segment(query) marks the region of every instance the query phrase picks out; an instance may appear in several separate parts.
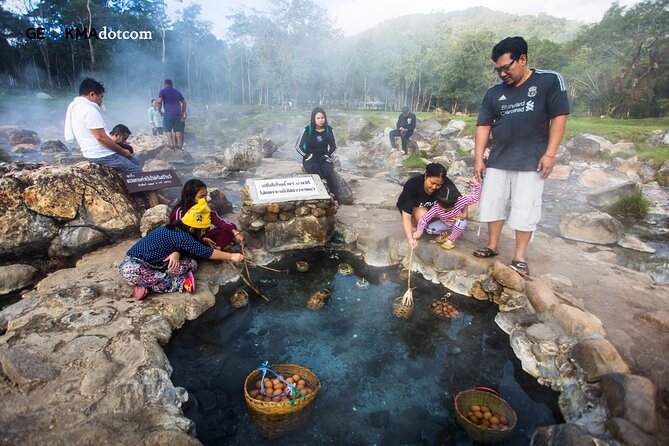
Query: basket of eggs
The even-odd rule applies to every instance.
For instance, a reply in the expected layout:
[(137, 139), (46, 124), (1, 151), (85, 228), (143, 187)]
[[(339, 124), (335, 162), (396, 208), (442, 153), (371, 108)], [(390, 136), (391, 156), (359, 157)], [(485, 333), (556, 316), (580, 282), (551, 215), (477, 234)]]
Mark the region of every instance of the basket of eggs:
[(277, 364), (270, 366), (265, 361), (262, 365), (248, 375), (244, 383), (244, 392), (246, 404), (252, 419), (263, 436), (270, 439), (276, 438), (300, 427), (306, 423), (311, 404), (315, 399), (321, 387), (318, 377), (310, 370), (302, 366), (291, 364)]
[(456, 396), (455, 401), (456, 417), (459, 425), (466, 431), (473, 440), (483, 444), (496, 444), (504, 441), (511, 437), (516, 426), (517, 418), (513, 409), (495, 390), (485, 387), (476, 387), (459, 392)]

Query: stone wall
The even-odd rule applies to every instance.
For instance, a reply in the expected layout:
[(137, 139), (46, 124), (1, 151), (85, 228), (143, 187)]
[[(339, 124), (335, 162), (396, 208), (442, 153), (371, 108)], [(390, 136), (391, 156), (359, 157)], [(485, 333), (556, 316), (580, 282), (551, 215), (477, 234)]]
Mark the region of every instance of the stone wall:
[(248, 243), (252, 248), (257, 249), (263, 248), (270, 252), (278, 252), (295, 249), (309, 249), (325, 245), (331, 237), (336, 224), (335, 215), (337, 210), (332, 199), (304, 200), (299, 200), (265, 204), (253, 204), (249, 193), (248, 186), (243, 186), (242, 191), (242, 199), (241, 212), (238, 218), (239, 228), (248, 234)]

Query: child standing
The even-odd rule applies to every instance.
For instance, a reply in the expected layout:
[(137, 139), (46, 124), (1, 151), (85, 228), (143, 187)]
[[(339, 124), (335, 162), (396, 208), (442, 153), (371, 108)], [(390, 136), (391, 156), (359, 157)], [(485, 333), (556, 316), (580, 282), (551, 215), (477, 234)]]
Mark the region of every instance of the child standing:
[(189, 209), (180, 221), (156, 228), (141, 239), (128, 251), (119, 268), (122, 275), (134, 288), (134, 300), (141, 300), (151, 291), (162, 293), (181, 291), (195, 293), (195, 280), (193, 274), (198, 265), (194, 259), (181, 257), (181, 253), (203, 258), (241, 262), (244, 257), (240, 254), (226, 253), (206, 245), (200, 241), (203, 231), (211, 227), (210, 211), (204, 199), (200, 199), (197, 204)]
[(430, 208), (420, 219), (417, 226), (417, 230), (413, 234), (414, 239), (420, 239), (425, 229), (430, 221), (437, 217), (446, 225), (451, 228), (450, 235), (446, 236), (447, 231), (441, 231), (437, 233), (441, 236), (435, 240), (443, 248), (449, 250), (455, 248), (455, 242), (459, 236), (463, 233), (467, 225), (467, 207), (471, 204), (477, 203), (480, 197), (481, 185), (475, 179), (471, 179), (468, 183), (472, 186), (472, 194), (458, 197), (451, 193), (450, 188), (443, 188), (438, 192), (437, 199), (437, 203)]
[[(211, 222), (214, 227), (205, 231), (203, 237), (203, 241), (213, 248), (224, 250), (236, 242), (240, 244), (244, 242), (244, 235), (237, 228), (235, 224), (223, 218), (214, 211), (211, 214)], [(172, 211), (170, 215), (170, 222), (172, 223), (180, 220), (187, 211), (201, 199), (206, 199), (207, 195), (207, 187), (205, 183), (197, 179), (191, 179), (185, 183), (181, 194), (181, 198)]]

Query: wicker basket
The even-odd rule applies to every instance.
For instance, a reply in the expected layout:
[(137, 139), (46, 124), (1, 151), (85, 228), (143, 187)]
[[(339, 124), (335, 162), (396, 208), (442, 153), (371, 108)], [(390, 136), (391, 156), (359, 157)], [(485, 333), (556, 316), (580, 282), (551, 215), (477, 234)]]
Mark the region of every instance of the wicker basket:
[(254, 389), (254, 383), (260, 379), (262, 375), (261, 370), (255, 370), (248, 375), (244, 383), (244, 393), (247, 406), (252, 419), (263, 436), (270, 439), (278, 437), (305, 425), (311, 408), (311, 404), (315, 399), (321, 387), (319, 379), (312, 371), (299, 365), (287, 364), (276, 364), (271, 367), (272, 370), (283, 375), (299, 374), (306, 382), (306, 384), (313, 391), (304, 397), (298, 397), (291, 405), (291, 401), (275, 402), (260, 401), (250, 396), (249, 391)]
[[(484, 387), (476, 387), (462, 391), (456, 395), (455, 400), (456, 418), (461, 427), (464, 429), (473, 440), (483, 444), (496, 444), (504, 441), (511, 437), (516, 426), (517, 418), (515, 412), (507, 402), (499, 396), (499, 393), (492, 389)], [(468, 419), (466, 415), (471, 405), (486, 405), (492, 412), (496, 412), (508, 418), (508, 428), (501, 430), (494, 430), (474, 423)]]

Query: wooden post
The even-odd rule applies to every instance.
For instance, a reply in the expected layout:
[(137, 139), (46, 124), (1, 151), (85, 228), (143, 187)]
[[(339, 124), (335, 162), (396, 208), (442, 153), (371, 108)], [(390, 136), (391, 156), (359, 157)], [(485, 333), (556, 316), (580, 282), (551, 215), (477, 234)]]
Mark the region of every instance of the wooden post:
[(148, 199), (149, 203), (149, 208), (155, 207), (156, 206), (160, 204), (160, 203), (157, 191), (148, 191), (147, 194)]

